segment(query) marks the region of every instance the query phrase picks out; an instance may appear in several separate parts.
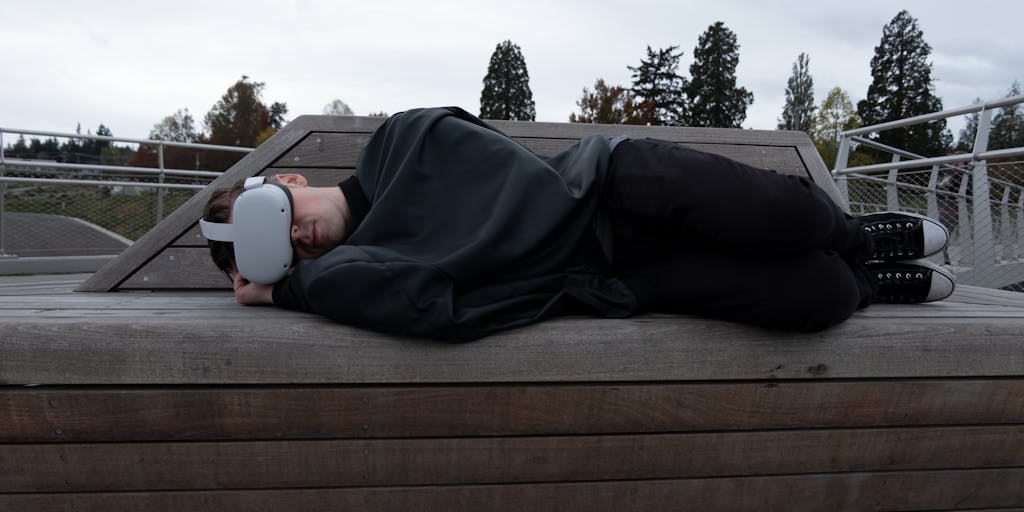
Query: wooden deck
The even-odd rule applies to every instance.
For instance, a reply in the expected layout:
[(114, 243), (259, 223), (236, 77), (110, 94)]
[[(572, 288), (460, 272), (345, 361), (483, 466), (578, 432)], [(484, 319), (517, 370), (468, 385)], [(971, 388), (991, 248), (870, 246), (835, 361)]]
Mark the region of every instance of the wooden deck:
[(300, 313), (237, 305), (226, 291), (73, 293), (85, 275), (2, 278), (0, 293), (0, 510), (420, 510), (666, 510), (682, 504), (695, 510), (974, 510), (1024, 506), (1024, 301), (1019, 294), (964, 287), (949, 301), (919, 306), (874, 305), (840, 326), (818, 334), (795, 335), (688, 317), (646, 316), (625, 320), (566, 318), (459, 345), (384, 337)]

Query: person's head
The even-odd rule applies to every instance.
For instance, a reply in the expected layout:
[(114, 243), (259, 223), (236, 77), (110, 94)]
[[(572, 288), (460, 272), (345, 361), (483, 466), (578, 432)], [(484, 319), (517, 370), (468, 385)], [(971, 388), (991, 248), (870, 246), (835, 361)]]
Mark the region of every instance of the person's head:
[[(322, 255), (344, 242), (350, 229), (348, 205), (339, 187), (309, 187), (306, 178), (297, 174), (277, 174), (268, 179), (268, 183), (278, 183), (288, 187), (292, 198), (292, 223), (290, 236), (296, 260), (313, 259)], [(215, 190), (205, 205), (203, 217), (208, 222), (231, 223), (233, 203), (244, 191), (244, 179), (232, 186)], [(236, 271), (234, 245), (229, 242), (209, 240), (210, 255), (216, 266), (230, 276)]]

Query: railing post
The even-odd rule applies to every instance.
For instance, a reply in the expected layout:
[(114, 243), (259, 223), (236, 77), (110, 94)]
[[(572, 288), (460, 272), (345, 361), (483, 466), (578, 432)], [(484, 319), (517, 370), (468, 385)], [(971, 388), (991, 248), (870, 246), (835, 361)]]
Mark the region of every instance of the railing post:
[(161, 141), (158, 145), (158, 165), (159, 169), (158, 182), (161, 186), (157, 188), (156, 222), (156, 225), (160, 223), (163, 217), (164, 188), (162, 186), (164, 182), (164, 173), (165, 169), (164, 160), (164, 145)]
[[(848, 154), (850, 147), (850, 136), (843, 135), (841, 139), (837, 153), (834, 171), (839, 171), (847, 168), (848, 164)], [(849, 207), (850, 203), (849, 198), (848, 179), (847, 175), (842, 175), (835, 181), (841, 198)]]
[(934, 165), (931, 170), (928, 183), (927, 206), (927, 216), (933, 219), (939, 220), (937, 192), (939, 169), (938, 165)]
[(1016, 206), (1017, 210), (1016, 212), (1015, 249), (1013, 256), (1014, 260), (1018, 258), (1024, 250), (1024, 191), (1018, 186), (1018, 198)]
[[(992, 216), (990, 198), (990, 189), (987, 172), (987, 164), (985, 160), (978, 160), (972, 168), (972, 200), (973, 206), (972, 223), (974, 254), (974, 273), (978, 278), (977, 283), (982, 286), (991, 286), (998, 283), (994, 280), (995, 252), (993, 236)], [(991, 121), (991, 109), (985, 109), (981, 113), (973, 150), (974, 156), (987, 151), (987, 146)]]
[[(886, 190), (886, 206), (889, 211), (900, 211), (898, 185), (898, 169), (890, 169), (888, 175)], [(900, 161), (900, 155), (893, 155), (892, 159), (892, 163), (896, 163)]]
[(970, 176), (965, 173), (959, 174), (960, 178), (957, 199), (957, 232), (959, 241), (961, 257), (961, 261), (968, 261), (973, 263), (975, 259), (974, 247), (973, 243), (972, 216), (967, 197), (968, 188), (970, 187)]
[(1012, 230), (1010, 220), (1009, 204), (1010, 192), (1010, 187), (1008, 184), (1003, 186), (1003, 193), (1000, 204), (999, 234), (998, 241), (1002, 246), (1001, 254), (1004, 261), (1012, 259)]

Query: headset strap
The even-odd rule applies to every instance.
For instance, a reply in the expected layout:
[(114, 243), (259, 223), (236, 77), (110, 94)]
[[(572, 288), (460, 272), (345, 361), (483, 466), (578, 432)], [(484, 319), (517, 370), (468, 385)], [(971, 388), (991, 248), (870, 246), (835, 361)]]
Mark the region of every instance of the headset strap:
[(235, 239), (235, 228), (233, 224), (227, 223), (219, 223), (209, 222), (200, 218), (199, 222), (201, 230), (206, 239), (216, 241), (233, 242)]
[[(209, 222), (201, 218), (199, 222), (201, 230), (205, 238), (209, 240), (229, 242), (235, 241), (235, 228), (233, 224), (229, 223), (219, 223)], [(266, 176), (254, 176), (246, 179), (243, 187), (246, 191), (263, 185), (266, 181)]]

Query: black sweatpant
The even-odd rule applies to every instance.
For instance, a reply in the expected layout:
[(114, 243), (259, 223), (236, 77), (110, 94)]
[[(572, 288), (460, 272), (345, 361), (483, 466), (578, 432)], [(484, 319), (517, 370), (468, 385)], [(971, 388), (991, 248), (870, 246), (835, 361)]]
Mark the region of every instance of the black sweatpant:
[(843, 321), (857, 309), (868, 305), (875, 291), (863, 264), (872, 248), (858, 221), (846, 214), (811, 180), (756, 168), (722, 157), (658, 140), (625, 140), (614, 147), (606, 197), (612, 220), (614, 237), (613, 271), (635, 292), (642, 310), (692, 314), (774, 328), (808, 331), (821, 329)]

